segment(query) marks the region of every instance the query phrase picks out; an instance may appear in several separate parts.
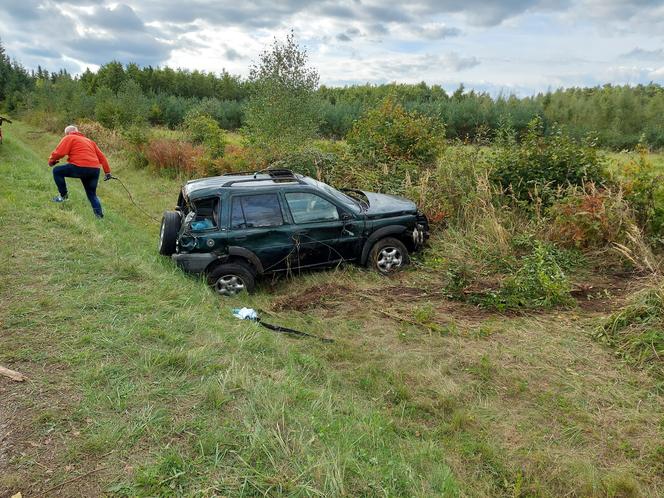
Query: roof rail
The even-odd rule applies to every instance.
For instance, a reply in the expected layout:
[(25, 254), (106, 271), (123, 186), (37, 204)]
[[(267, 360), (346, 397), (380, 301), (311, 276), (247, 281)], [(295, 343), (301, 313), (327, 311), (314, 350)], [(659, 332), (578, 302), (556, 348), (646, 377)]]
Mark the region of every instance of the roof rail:
[(225, 173), (221, 176), (232, 176), (253, 175), (255, 179), (257, 174), (267, 174), (272, 177), (289, 177), (296, 178), (295, 174), (292, 170), (284, 168), (265, 168), (257, 171), (253, 171), (231, 172)]
[(298, 178), (294, 176), (285, 176), (281, 177), (277, 176), (278, 177), (267, 178), (253, 178), (234, 180), (229, 181), (223, 184), (222, 187), (229, 187), (235, 184), (241, 183), (262, 182), (266, 182), (271, 181), (276, 184), (277, 183), (296, 183), (305, 184), (307, 183)]

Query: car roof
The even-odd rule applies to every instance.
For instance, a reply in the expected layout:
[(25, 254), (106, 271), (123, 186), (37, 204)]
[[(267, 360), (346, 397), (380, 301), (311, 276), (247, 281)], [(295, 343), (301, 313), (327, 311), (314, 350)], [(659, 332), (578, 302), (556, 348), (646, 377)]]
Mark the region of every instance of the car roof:
[(230, 188), (254, 191), (266, 187), (282, 187), (300, 184), (306, 184), (305, 180), (305, 176), (291, 172), (293, 171), (280, 169), (269, 169), (258, 172), (246, 172), (226, 174), (219, 176), (197, 179), (189, 181), (184, 185), (182, 191), (185, 198), (195, 199), (219, 194), (223, 190)]

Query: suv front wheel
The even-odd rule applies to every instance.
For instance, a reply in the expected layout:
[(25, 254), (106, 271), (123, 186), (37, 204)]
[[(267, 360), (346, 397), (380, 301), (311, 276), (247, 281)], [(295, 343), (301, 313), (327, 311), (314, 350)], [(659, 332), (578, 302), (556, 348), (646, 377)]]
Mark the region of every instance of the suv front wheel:
[(217, 294), (225, 296), (233, 296), (245, 292), (252, 293), (255, 288), (255, 276), (253, 272), (247, 265), (238, 262), (236, 263), (230, 263), (222, 264), (213, 269), (208, 275), (208, 283)]
[(383, 275), (387, 275), (397, 271), (409, 263), (409, 256), (407, 248), (399, 239), (388, 237), (377, 241), (372, 248), (369, 261), (371, 267)]

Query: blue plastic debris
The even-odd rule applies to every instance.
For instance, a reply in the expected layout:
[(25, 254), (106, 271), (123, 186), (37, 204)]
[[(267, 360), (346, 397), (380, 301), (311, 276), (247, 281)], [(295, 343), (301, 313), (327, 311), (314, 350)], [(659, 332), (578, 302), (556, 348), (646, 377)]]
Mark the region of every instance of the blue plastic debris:
[(253, 309), (244, 307), (242, 308), (233, 308), (232, 310), (233, 316), (239, 319), (244, 320), (250, 320), (254, 321), (258, 320), (258, 313)]

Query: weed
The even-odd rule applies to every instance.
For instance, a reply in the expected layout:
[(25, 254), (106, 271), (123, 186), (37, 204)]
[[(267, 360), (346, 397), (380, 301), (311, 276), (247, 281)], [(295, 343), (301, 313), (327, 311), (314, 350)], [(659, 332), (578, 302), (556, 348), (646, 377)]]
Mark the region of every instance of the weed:
[(521, 266), (514, 275), (505, 279), (497, 292), (475, 296), (474, 301), (484, 306), (501, 310), (527, 308), (549, 308), (557, 306), (573, 306), (574, 301), (570, 294), (571, 287), (569, 281), (560, 266), (551, 247), (541, 243), (536, 243), (533, 253), (523, 258)]
[(629, 362), (651, 370), (660, 377), (664, 377), (664, 286), (660, 284), (635, 295), (623, 309), (613, 314), (600, 325), (595, 333), (595, 337), (614, 348), (617, 354)]

